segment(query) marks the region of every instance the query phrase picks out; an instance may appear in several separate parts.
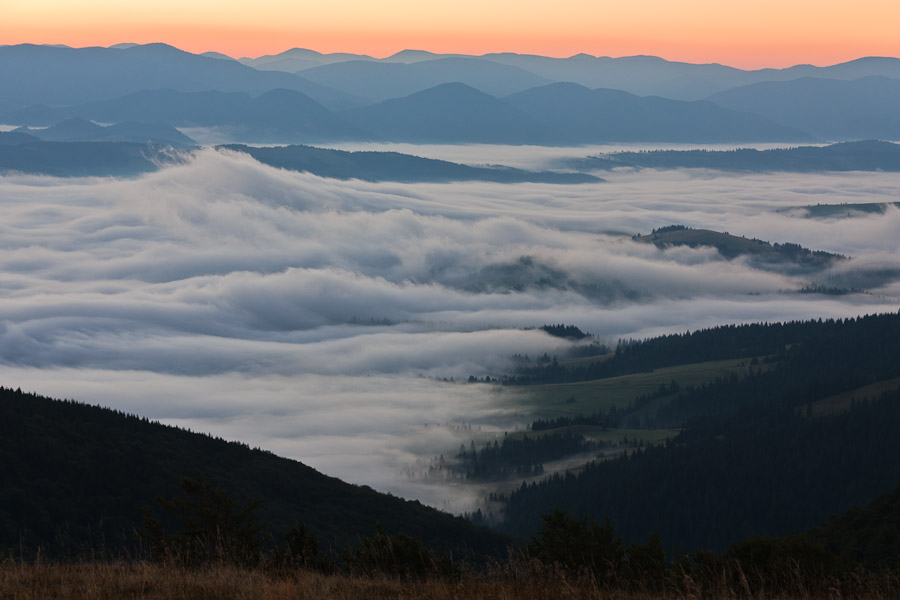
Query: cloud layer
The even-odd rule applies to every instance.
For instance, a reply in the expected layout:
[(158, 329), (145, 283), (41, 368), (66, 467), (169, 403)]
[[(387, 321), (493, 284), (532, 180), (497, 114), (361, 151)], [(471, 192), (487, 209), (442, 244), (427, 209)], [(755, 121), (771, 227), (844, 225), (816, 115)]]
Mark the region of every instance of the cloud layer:
[[(203, 150), (187, 163), (136, 179), (59, 179), (25, 176), (0, 177), (0, 356), (5, 384), (103, 404), (253, 443), (302, 460), (333, 475), (437, 502), (446, 496), (403, 477), (419, 457), (459, 446), (462, 422), (495, 431), (528, 420), (499, 409), (488, 387), (441, 383), (434, 379), (503, 372), (512, 353), (560, 352), (568, 343), (525, 328), (560, 322), (575, 324), (609, 341), (733, 322), (851, 316), (897, 309), (900, 290), (900, 211), (851, 219), (806, 219), (776, 210), (819, 203), (886, 202), (896, 198), (900, 180), (896, 174), (730, 175), (699, 171), (611, 173), (608, 183), (574, 186), (535, 184), (378, 184), (329, 180), (265, 167), (240, 154)], [(629, 236), (676, 222), (853, 256), (812, 282), (853, 287), (875, 286), (873, 293), (831, 297), (794, 293), (810, 281), (754, 269), (741, 261), (724, 262), (712, 249), (661, 249), (632, 241)]]

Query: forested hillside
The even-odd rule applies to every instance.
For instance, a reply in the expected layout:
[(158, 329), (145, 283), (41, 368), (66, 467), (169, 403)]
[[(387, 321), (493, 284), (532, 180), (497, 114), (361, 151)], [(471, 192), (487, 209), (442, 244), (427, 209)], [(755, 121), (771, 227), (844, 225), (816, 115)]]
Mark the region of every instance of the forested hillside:
[[(537, 514), (559, 508), (596, 518), (609, 516), (627, 539), (643, 539), (655, 532), (674, 548), (726, 548), (732, 541), (755, 535), (781, 535), (807, 528), (850, 506), (861, 505), (900, 484), (900, 436), (896, 435), (900, 419), (900, 315), (880, 315), (847, 320), (727, 327), (624, 344), (612, 358), (582, 367), (557, 363), (532, 370), (531, 378), (583, 379), (650, 370), (659, 366), (720, 356), (750, 356), (745, 376), (734, 374), (701, 385), (668, 388), (653, 410), (643, 412), (644, 427), (684, 427), (682, 433), (662, 446), (639, 449), (614, 460), (593, 463), (576, 472), (558, 473), (543, 482), (524, 485), (506, 498), (504, 530), (521, 536), (537, 530)], [(880, 382), (881, 395), (855, 396), (853, 391)], [(596, 422), (611, 425), (609, 415), (595, 415)], [(613, 416), (625, 420), (628, 412), (617, 411)]]
[(280, 541), (286, 531), (300, 520), (317, 536), (322, 549), (345, 547), (372, 533), (377, 522), (389, 533), (405, 532), (442, 551), (454, 550), (457, 555), (492, 553), (504, 550), (506, 538), (437, 510), (328, 477), (303, 464), (260, 450), (99, 407), (50, 399), (5, 388), (0, 389), (0, 550), (43, 547), (44, 552), (87, 555), (93, 550), (134, 548), (141, 519), (140, 506), (156, 506), (154, 496), (173, 497), (181, 494), (179, 483), (183, 477), (202, 477), (243, 503), (259, 500), (256, 516), (273, 541)]

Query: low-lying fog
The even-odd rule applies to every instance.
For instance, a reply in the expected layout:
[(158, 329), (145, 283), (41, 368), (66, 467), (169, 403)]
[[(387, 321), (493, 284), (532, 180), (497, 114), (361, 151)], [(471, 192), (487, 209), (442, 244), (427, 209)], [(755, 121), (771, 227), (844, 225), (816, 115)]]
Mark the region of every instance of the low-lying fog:
[[(776, 210), (804, 205), (895, 201), (900, 191), (900, 175), (883, 173), (735, 175), (704, 171), (627, 171), (606, 173), (607, 183), (579, 185), (457, 183), (417, 184), (343, 182), (269, 168), (242, 155), (205, 149), (187, 163), (135, 179), (60, 179), (21, 175), (0, 177), (0, 360), (3, 385), (109, 406), (259, 446), (303, 461), (331, 475), (454, 510), (470, 508), (468, 492), (407, 477), (420, 459), (456, 449), (474, 434), (523, 427), (530, 419), (497, 402), (491, 386), (438, 381), (506, 372), (513, 353), (561, 352), (569, 343), (528, 328), (548, 323), (574, 324), (608, 342), (728, 323), (850, 316), (899, 309), (900, 211), (828, 221)], [(803, 279), (753, 269), (742, 261), (724, 262), (711, 249), (661, 249), (632, 241), (629, 236), (676, 223), (853, 256), (828, 272)], [(872, 293), (829, 296), (795, 293), (807, 284), (838, 285), (863, 281)], [(493, 156), (464, 161), (541, 166), (523, 150), (495, 148)]]

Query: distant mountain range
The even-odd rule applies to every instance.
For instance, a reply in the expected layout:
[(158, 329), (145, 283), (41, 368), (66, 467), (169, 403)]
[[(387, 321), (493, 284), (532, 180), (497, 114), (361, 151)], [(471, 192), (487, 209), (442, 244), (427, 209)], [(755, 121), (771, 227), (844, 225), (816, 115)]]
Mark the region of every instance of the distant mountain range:
[(748, 111), (740, 112), (729, 110), (709, 102), (673, 100), (659, 97), (640, 97), (620, 90), (604, 89), (591, 90), (574, 83), (556, 83), (531, 89), (506, 97), (505, 101), (524, 113), (554, 135), (559, 143), (590, 143), (600, 141), (706, 142), (779, 140), (784, 141), (799, 141), (811, 139), (804, 131), (784, 127)]
[(272, 141), (303, 141), (352, 139), (357, 140), (372, 139), (373, 135), (350, 124), (320, 104), (300, 92), (284, 89), (271, 90), (255, 97), (242, 92), (205, 91), (201, 92), (182, 92), (171, 89), (139, 91), (119, 98), (66, 107), (51, 108), (44, 106), (35, 106), (12, 112), (0, 118), (0, 122), (15, 124), (49, 125), (62, 119), (79, 118), (101, 122), (144, 121), (166, 122), (178, 127), (217, 127), (225, 129), (234, 139), (259, 142)]
[[(782, 69), (743, 70), (718, 64), (695, 64), (664, 60), (655, 56), (603, 57), (579, 54), (565, 59), (514, 53), (495, 53), (476, 56), (457, 54), (438, 54), (422, 51), (406, 50), (384, 59), (376, 59), (370, 56), (343, 53), (325, 54), (303, 49), (292, 49), (277, 55), (239, 59), (240, 63), (260, 69), (302, 73), (303, 77), (319, 67), (347, 62), (386, 64), (422, 65), (452, 58), (511, 66), (551, 81), (565, 81), (579, 84), (592, 89), (600, 87), (623, 90), (639, 95), (657, 95), (674, 99), (698, 100), (720, 91), (764, 81), (787, 81), (804, 77), (850, 80), (873, 75), (900, 79), (900, 58), (867, 57), (831, 66), (798, 65)], [(327, 85), (339, 86), (334, 78)], [(460, 81), (475, 85), (461, 79), (443, 81)]]
[(782, 82), (762, 82), (725, 91), (711, 96), (709, 100), (729, 109), (740, 111), (751, 111), (779, 123), (804, 130), (821, 139), (837, 140), (866, 138), (900, 140), (900, 79), (893, 79), (878, 75), (847, 81), (833, 79), (805, 78)]
[(289, 73), (260, 71), (236, 62), (195, 55), (164, 44), (137, 45), (119, 48), (69, 48), (24, 44), (0, 48), (0, 98), (23, 107), (30, 105), (66, 106), (111, 99), (142, 90), (168, 88), (186, 92), (217, 90), (223, 92), (240, 92), (257, 95), (279, 88), (301, 91), (324, 105), (339, 109), (359, 105), (359, 101), (337, 90), (325, 87)]
[(302, 93), (283, 89), (272, 90), (254, 98), (239, 92), (181, 92), (174, 90), (139, 91), (116, 99), (55, 108), (33, 106), (0, 115), (0, 123), (43, 126), (76, 117), (102, 122), (149, 120), (184, 127), (222, 127), (233, 139), (250, 142), (313, 143), (325, 140), (376, 140), (454, 143), (540, 144), (561, 145), (619, 141), (698, 142), (751, 141), (810, 141), (810, 136), (802, 131), (784, 127), (755, 114), (733, 111), (705, 101), (690, 102), (651, 97), (641, 97), (615, 90), (591, 90), (575, 84), (555, 83), (499, 99), (462, 83), (447, 83), (407, 96), (341, 112), (333, 112)]
[(0, 123), (44, 127), (74, 117), (108, 123), (131, 121), (164, 123), (178, 127), (217, 127), (232, 140), (259, 143), (314, 143), (326, 140), (344, 140), (565, 145), (613, 142), (775, 142), (900, 138), (900, 59), (871, 57), (827, 67), (797, 66), (786, 69), (741, 70), (720, 65), (696, 65), (643, 56), (614, 58), (579, 55), (564, 59), (515, 54), (441, 55), (409, 50), (384, 59), (348, 54), (322, 54), (298, 48), (279, 55), (237, 61), (216, 52), (198, 56), (161, 44), (78, 49), (27, 45), (0, 47)]
[(302, 77), (311, 81), (340, 90), (373, 103), (409, 95), (445, 83), (455, 82), (462, 83), (494, 96), (501, 97), (534, 87), (547, 84), (554, 81), (517, 67), (473, 58), (461, 58), (450, 57), (407, 64), (401, 63), (359, 60), (337, 62), (304, 70)]

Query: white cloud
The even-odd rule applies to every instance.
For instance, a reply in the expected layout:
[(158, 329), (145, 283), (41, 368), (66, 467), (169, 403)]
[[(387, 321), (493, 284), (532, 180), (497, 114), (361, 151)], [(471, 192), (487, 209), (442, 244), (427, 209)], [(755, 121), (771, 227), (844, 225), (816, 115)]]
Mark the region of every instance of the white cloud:
[[(897, 309), (900, 290), (900, 211), (851, 219), (806, 219), (776, 210), (818, 203), (894, 201), (900, 177), (886, 173), (725, 176), (707, 171), (621, 171), (608, 174), (608, 183), (571, 186), (539, 184), (414, 184), (343, 182), (269, 168), (238, 154), (203, 150), (191, 162), (131, 180), (0, 177), (0, 357), (6, 385), (104, 404), (245, 441), (306, 461), (331, 474), (436, 501), (447, 494), (402, 476), (421, 455), (455, 447), (464, 436), (450, 427), (426, 427), (426, 423), (475, 423), (487, 428), (513, 425), (524, 419), (501, 411), (486, 386), (445, 385), (433, 378), (481, 375), (506, 370), (510, 353), (558, 352), (569, 343), (523, 328), (558, 322), (574, 324), (609, 341), (737, 322), (852, 316)], [(725, 261), (709, 248), (662, 249), (633, 242), (629, 236), (675, 222), (851, 255), (853, 259), (815, 277), (826, 285), (877, 284), (877, 293), (829, 297), (793, 293), (811, 280), (758, 270), (741, 261)], [(527, 149), (518, 149), (518, 161), (530, 161)]]

